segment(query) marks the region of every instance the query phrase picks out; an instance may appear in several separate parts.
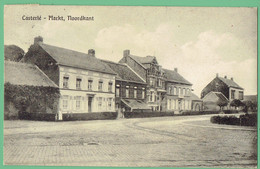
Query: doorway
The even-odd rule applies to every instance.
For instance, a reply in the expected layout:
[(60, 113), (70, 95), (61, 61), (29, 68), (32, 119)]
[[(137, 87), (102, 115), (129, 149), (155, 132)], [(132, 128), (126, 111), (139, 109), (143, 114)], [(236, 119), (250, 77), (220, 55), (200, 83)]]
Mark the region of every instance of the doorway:
[(92, 110), (92, 101), (93, 97), (88, 97), (88, 112), (91, 112)]

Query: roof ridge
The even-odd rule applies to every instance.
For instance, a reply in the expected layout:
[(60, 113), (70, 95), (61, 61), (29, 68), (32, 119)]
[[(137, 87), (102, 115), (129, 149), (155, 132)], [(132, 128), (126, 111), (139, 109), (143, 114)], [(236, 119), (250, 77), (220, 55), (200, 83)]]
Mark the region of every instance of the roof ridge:
[(139, 77), (142, 81), (146, 83), (146, 81), (138, 74), (129, 66), (125, 63), (126, 66)]
[(88, 53), (86, 53), (74, 50), (75, 49), (70, 49), (58, 46), (56, 46), (44, 43), (39, 43), (40, 47), (41, 45), (45, 45), (53, 47), (60, 48), (65, 50), (69, 50), (75, 52), (87, 55), (89, 56)]
[[(145, 69), (147, 69), (144, 65), (132, 57), (133, 56), (135, 57), (135, 55), (130, 55), (131, 54), (127, 55), (134, 60)], [(139, 57), (138, 55), (137, 57)]]
[(123, 66), (127, 66), (123, 63), (119, 63), (107, 60), (102, 59), (98, 59), (104, 62), (108, 62), (114, 64), (122, 65)]

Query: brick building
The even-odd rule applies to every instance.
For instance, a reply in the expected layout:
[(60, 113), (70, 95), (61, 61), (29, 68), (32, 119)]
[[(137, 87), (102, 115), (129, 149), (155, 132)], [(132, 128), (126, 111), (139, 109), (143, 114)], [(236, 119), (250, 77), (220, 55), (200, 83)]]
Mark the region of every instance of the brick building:
[(117, 73), (115, 85), (115, 101), (116, 109), (117, 109), (119, 113), (123, 111), (129, 111), (134, 112), (139, 111), (148, 110), (151, 108), (147, 106), (146, 101), (146, 89), (147, 85), (144, 79), (143, 79), (133, 70), (126, 64), (116, 63), (109, 61), (102, 60), (102, 62), (106, 64), (116, 73)]

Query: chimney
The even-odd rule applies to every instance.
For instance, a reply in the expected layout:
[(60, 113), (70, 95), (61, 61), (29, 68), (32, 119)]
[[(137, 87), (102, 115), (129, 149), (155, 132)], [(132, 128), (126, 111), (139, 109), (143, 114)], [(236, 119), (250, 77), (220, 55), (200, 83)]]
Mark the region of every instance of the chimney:
[(89, 56), (95, 57), (95, 50), (93, 49), (89, 49), (88, 51), (88, 55), (91, 55)]
[(216, 73), (216, 77), (219, 77), (219, 75), (220, 74)]
[(178, 68), (174, 68), (174, 71), (177, 72), (178, 72)]
[(43, 42), (43, 38), (40, 36), (36, 37), (34, 39), (34, 44), (38, 44), (40, 41), (42, 43)]
[(227, 76), (224, 76), (225, 79), (227, 79)]
[(233, 77), (231, 77), (232, 82), (233, 81)]
[(125, 57), (129, 55), (130, 55), (130, 50), (126, 49), (128, 50), (124, 50), (123, 53), (124, 58)]

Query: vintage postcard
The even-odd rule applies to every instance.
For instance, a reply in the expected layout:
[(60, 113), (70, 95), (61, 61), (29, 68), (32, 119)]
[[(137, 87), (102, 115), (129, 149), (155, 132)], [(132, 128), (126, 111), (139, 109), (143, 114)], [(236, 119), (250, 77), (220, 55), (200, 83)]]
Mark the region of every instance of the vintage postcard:
[(138, 167), (253, 168), (257, 167), (257, 7), (192, 7), (118, 6), (70, 6), (48, 5), (4, 5), (4, 142), (3, 149), (4, 165), (72, 166)]

